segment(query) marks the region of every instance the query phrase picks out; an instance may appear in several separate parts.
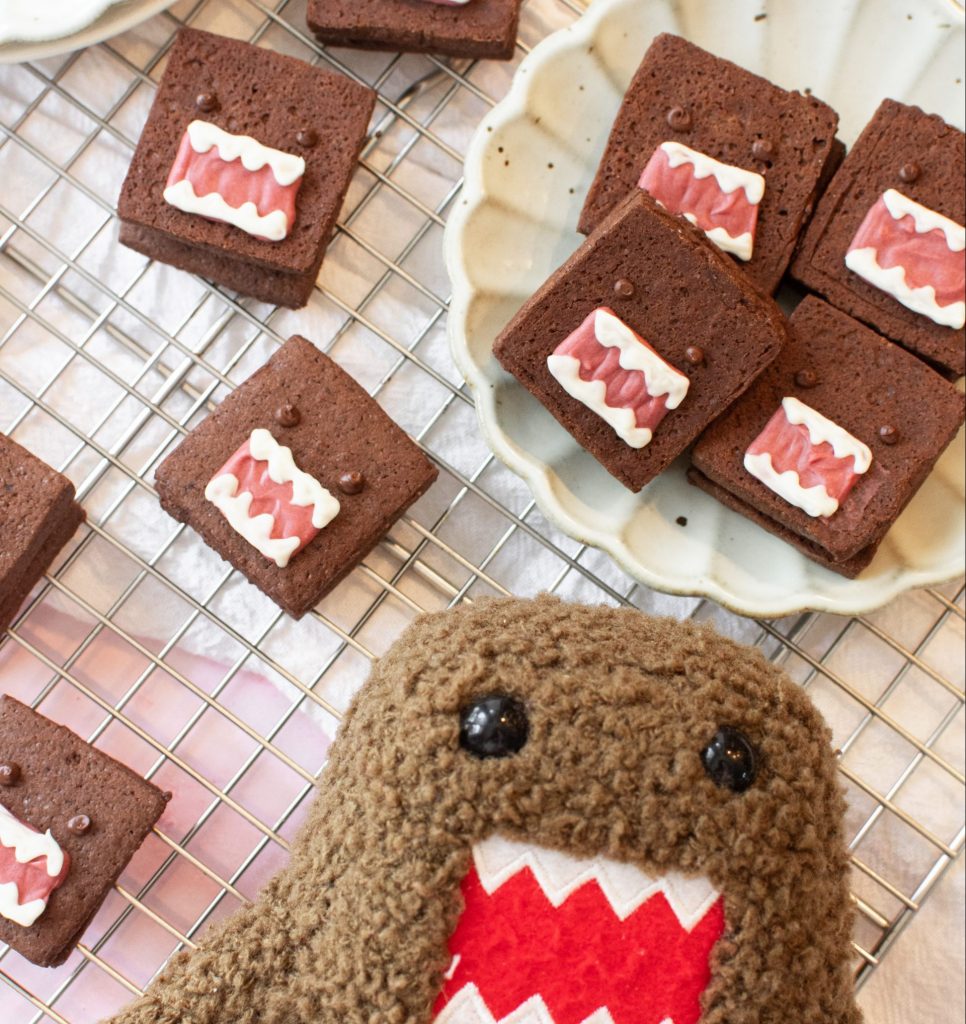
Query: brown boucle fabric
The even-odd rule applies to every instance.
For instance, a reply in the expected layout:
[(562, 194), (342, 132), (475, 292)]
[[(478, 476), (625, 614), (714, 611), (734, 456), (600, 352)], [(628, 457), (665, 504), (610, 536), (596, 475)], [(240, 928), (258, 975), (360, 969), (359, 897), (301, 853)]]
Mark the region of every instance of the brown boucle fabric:
[[(114, 1020), (120, 1024), (428, 1024), (449, 961), (447, 943), (461, 912), (460, 884), (469, 868), (471, 844), (495, 833), (584, 856), (602, 854), (659, 874), (671, 870), (704, 875), (725, 895), (726, 930), (712, 957), (712, 982), (703, 996), (703, 1024), (859, 1024), (849, 960), (852, 916), (847, 891), (848, 860), (842, 832), (843, 803), (827, 728), (804, 694), (756, 650), (738, 646), (705, 627), (646, 617), (636, 611), (574, 606), (543, 599), (487, 601), (419, 619), (380, 662), (350, 710), (320, 786), (320, 795), (285, 870), (269, 883), (258, 902), (212, 930), (197, 952), (179, 954), (145, 996)], [(460, 711), (470, 701), (498, 691), (526, 702), (531, 738), (519, 755), (502, 760), (476, 760), (458, 746)], [(715, 786), (702, 768), (700, 751), (722, 723), (741, 729), (757, 747), (763, 765), (753, 788), (739, 795)]]

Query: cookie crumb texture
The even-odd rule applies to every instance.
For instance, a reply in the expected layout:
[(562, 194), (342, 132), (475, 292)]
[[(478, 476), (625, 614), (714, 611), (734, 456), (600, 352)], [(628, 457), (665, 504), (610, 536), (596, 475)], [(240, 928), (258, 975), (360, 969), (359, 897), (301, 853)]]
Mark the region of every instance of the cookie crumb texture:
[(675, 35), (661, 34), (652, 43), (625, 96), (598, 171), (583, 208), (579, 228), (587, 235), (635, 188), (654, 153), (663, 143), (679, 143), (724, 163), (765, 177), (765, 192), (758, 206), (753, 255), (740, 267), (768, 295), (776, 289), (790, 260), (827, 165), (841, 155), (835, 140), (839, 117), (831, 107), (814, 97), (788, 91)]
[[(267, 49), (193, 29), (182, 29), (178, 34), (119, 198), (120, 241), (148, 256), (208, 278), (241, 293), (268, 302), (297, 308), (308, 302), (364, 141), (376, 99), (374, 91), (344, 76)], [(235, 136), (251, 136), (264, 146), (305, 159), (305, 169), (295, 203), (295, 218), (283, 240), (271, 241), (245, 233), (241, 228), (179, 209), (164, 200), (165, 188), (188, 125), (199, 119)]]
[[(846, 266), (846, 254), (873, 205), (890, 189), (960, 225), (966, 225), (966, 192), (962, 186), (966, 172), (966, 134), (923, 110), (887, 99), (883, 102), (850, 151), (819, 202), (792, 266), (792, 276), (840, 309), (870, 326), (954, 377), (966, 373), (966, 328), (945, 326), (901, 304), (893, 295), (864, 279)], [(966, 257), (962, 250), (948, 257), (959, 264), (959, 281), (962, 286), (962, 262)], [(908, 257), (909, 246), (898, 253)]]
[(59, 965), (67, 959), (112, 888), (165, 809), (168, 800), (161, 790), (106, 754), (89, 745), (67, 728), (57, 724), (5, 694), (0, 700), (0, 763), (17, 765), (16, 781), (0, 787), (0, 802), (14, 816), (40, 832), (49, 830), (70, 861), (65, 881), (51, 894), (47, 907), (32, 926), (24, 927), (0, 916), (0, 940), (40, 967)]
[(0, 632), (10, 624), (24, 600), (86, 517), (82, 507), (74, 500), (75, 492), (73, 483), (5, 435), (0, 434), (0, 576)]
[(365, 49), (430, 53), (459, 57), (509, 60), (513, 58), (522, 0), (471, 0), (467, 4), (452, 5), (420, 0), (309, 0), (307, 14), (309, 27), (321, 43)]
[[(172, 517), (193, 527), (213, 549), (293, 617), (302, 618), (366, 556), (403, 512), (429, 488), (439, 473), (420, 449), (361, 386), (306, 339), (296, 336), (283, 345), (266, 364), (225, 399), (158, 468), (155, 483), (163, 507)], [(279, 446), (290, 449), (296, 466), (338, 499), (339, 511), (283, 569), (247, 541), (204, 494), (208, 485), (256, 430), (268, 430)], [(292, 426), (281, 425), (278, 411), (291, 406), (283, 420)]]
[[(418, 619), (378, 664), (351, 708), (320, 784), (320, 794), (285, 870), (269, 883), (257, 902), (213, 929), (196, 952), (179, 954), (143, 998), (117, 1017), (113, 1024), (292, 1024), (423, 1024), (516, 1019), (575, 1024), (606, 1006), (617, 1024), (663, 1024), (668, 1005), (681, 1007), (674, 1024), (787, 1024), (792, 1006), (796, 1021), (860, 1024), (853, 994), (848, 864), (842, 825), (844, 807), (828, 730), (802, 691), (760, 654), (694, 624), (649, 618), (635, 611), (574, 606), (545, 598), (490, 600)], [(676, 970), (703, 963), (703, 992), (677, 1004), (680, 977), (647, 971), (648, 958), (623, 956), (620, 938), (609, 949), (609, 964), (635, 963), (635, 978), (583, 971), (582, 948), (600, 937), (598, 928), (578, 930), (577, 949), (528, 971), (519, 969), (527, 943), (510, 941), (497, 964), (476, 954), (494, 944), (473, 945), (467, 927), (489, 885), (499, 897), (557, 889), (540, 914), (606, 905), (636, 871), (665, 881), (666, 891), (643, 906), (664, 907), (668, 936), (684, 934), (674, 917), (692, 921), (693, 948), (679, 961), (656, 954)], [(500, 692), (521, 702), (529, 719), (528, 741), (512, 756), (483, 758), (459, 744), (465, 708)], [(712, 771), (705, 760), (719, 736), (745, 736), (758, 761), (750, 788), (725, 785), (733, 773)], [(583, 887), (546, 873), (592, 857), (615, 872)], [(505, 917), (502, 935), (539, 933), (558, 943), (563, 933), (542, 931), (543, 917)], [(512, 875), (507, 857), (526, 844), (535, 870)], [(687, 899), (706, 887), (721, 894), (716, 911)], [(513, 1016), (525, 1001), (540, 997), (549, 1016)], [(453, 992), (470, 963), (473, 981)], [(701, 943), (718, 930), (709, 955)], [(581, 981), (565, 985), (574, 964)], [(633, 921), (631, 907), (612, 911)]]

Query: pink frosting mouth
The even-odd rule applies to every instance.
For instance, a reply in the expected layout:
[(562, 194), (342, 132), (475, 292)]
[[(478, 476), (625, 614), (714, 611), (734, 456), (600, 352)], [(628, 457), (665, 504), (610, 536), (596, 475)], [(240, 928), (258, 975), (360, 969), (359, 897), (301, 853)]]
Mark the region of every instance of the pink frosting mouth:
[(779, 473), (791, 470), (797, 473), (802, 487), (807, 488), (822, 486), (828, 494), (840, 503), (849, 495), (859, 478), (854, 469), (854, 459), (850, 457), (844, 459), (836, 457), (832, 445), (827, 442), (813, 445), (806, 425), (789, 423), (783, 409), (779, 408), (761, 433), (748, 449), (749, 454), (770, 454), (774, 469)]
[[(954, 315), (957, 307), (966, 303), (966, 252), (956, 237), (963, 229), (953, 222), (913, 202), (894, 190), (889, 190), (880, 197), (867, 213), (848, 248), (847, 265), (870, 282), (912, 308), (941, 322)], [(917, 292), (919, 307), (911, 303)]]
[(745, 469), (785, 500), (814, 517), (827, 518), (837, 512), (863, 474), (867, 472), (872, 462), (872, 454), (868, 447), (837, 424), (795, 398), (785, 398), (759, 435), (746, 450), (744, 461)]
[[(0, 840), (0, 885), (14, 884), (16, 888), (16, 902), (18, 909), (39, 900), (44, 908), (55, 890), (63, 884), (70, 871), (70, 855), (61, 850), (63, 862), (57, 875), (50, 875), (47, 855), (39, 855), (23, 862), (19, 861), (16, 843), (7, 846)], [(6, 812), (6, 821), (22, 834), (41, 835), (39, 831), (16, 817), (10, 812)], [(49, 843), (56, 845), (49, 837)]]
[(592, 312), (548, 357), (547, 365), (551, 374), (568, 394), (602, 418), (628, 446), (639, 449), (648, 446), (655, 430), (671, 409), (676, 409), (685, 398), (690, 384), (689, 378), (664, 360), (656, 350), (605, 306)]
[(201, 197), (214, 193), (219, 194), (229, 206), (237, 209), (247, 202), (254, 203), (259, 215), (263, 217), (277, 211), (284, 213), (289, 224), (294, 223), (296, 199), (302, 180), (287, 186), (279, 186), (270, 167), (266, 165), (256, 171), (247, 171), (239, 160), (223, 161), (216, 146), (205, 153), (198, 153), (192, 148), (187, 133), (183, 138), (175, 161), (168, 177), (167, 188), (182, 180), (189, 180), (197, 196)]
[[(621, 349), (603, 346), (597, 339), (595, 331), (596, 311), (554, 351), (556, 355), (567, 355), (579, 360), (579, 377), (586, 382), (601, 381), (605, 386), (605, 403), (612, 408), (626, 408), (633, 412), (637, 427), (653, 431), (667, 415), (667, 395), (652, 396), (648, 391), (646, 374), (642, 371), (622, 368), (620, 361)], [(641, 345), (648, 344), (640, 338)]]
[(751, 259), (757, 230), (759, 207), (764, 190), (764, 180), (759, 174), (721, 163), (705, 155), (676, 143), (664, 143), (655, 150), (641, 176), (638, 184), (670, 212), (684, 216), (707, 234), (716, 245), (744, 260)]
[(252, 497), (249, 514), (251, 518), (268, 513), (274, 518), (274, 524), (269, 535), (271, 539), (299, 538), (299, 545), (293, 553), (292, 558), (305, 548), (320, 532), (313, 524), (313, 505), (297, 505), (293, 503), (294, 487), (292, 482), (279, 483), (271, 478), (269, 461), (256, 459), (251, 452), (250, 441), (246, 441), (217, 473), (216, 477), (229, 474), (237, 478), (237, 494), (249, 493)]
[(196, 121), (190, 124), (183, 135), (164, 190), (164, 200), (181, 210), (210, 220), (229, 223), (255, 237), (276, 243), (287, 237), (295, 223), (297, 198), (305, 171), (304, 159), (265, 146), (249, 136), (235, 136), (208, 122)]

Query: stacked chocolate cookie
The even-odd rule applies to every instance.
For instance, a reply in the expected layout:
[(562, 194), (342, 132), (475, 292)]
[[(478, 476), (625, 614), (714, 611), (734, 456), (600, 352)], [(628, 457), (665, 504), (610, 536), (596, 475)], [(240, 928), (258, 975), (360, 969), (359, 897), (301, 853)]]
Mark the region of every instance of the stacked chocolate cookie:
[[(966, 309), (964, 135), (932, 115), (886, 100), (845, 161), (836, 112), (815, 97), (789, 92), (678, 37), (657, 36), (625, 96), (579, 222), (588, 239), (517, 314), (495, 341), (494, 355), (622, 484), (638, 492), (696, 440), (690, 480), (836, 572), (853, 577), (870, 563), (886, 532), (918, 489), (963, 422), (963, 398), (945, 377), (963, 373)], [(787, 322), (772, 297), (791, 266), (793, 277), (828, 299), (808, 298)]]

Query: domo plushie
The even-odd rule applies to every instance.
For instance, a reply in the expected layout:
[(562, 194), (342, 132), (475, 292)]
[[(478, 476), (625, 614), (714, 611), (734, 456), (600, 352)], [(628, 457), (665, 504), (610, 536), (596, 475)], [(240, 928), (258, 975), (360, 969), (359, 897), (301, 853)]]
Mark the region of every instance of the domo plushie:
[(580, 607), (547, 599), (487, 601), (419, 619), (379, 663), (348, 714), (321, 783), (319, 797), (286, 868), (251, 906), (212, 930), (198, 950), (178, 955), (143, 998), (116, 1019), (116, 1024), (859, 1024), (850, 959), (851, 918), (840, 792), (828, 730), (803, 693), (757, 651), (736, 645), (702, 626), (648, 618), (636, 611)]

